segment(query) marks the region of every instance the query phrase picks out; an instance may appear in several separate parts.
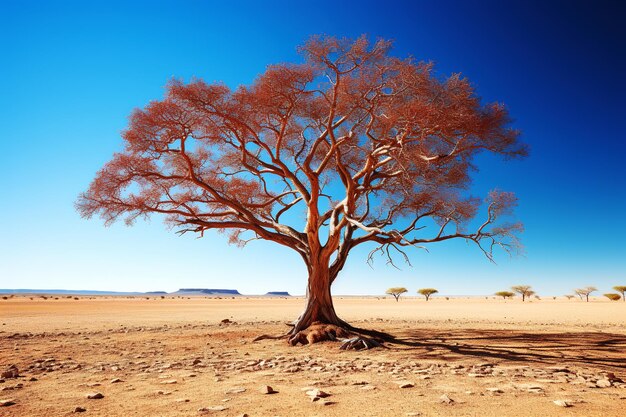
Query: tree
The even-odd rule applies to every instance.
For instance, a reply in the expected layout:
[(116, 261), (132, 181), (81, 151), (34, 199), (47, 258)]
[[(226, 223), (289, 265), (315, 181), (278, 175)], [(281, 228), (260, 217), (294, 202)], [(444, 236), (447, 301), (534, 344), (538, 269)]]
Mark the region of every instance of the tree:
[(618, 301), (623, 297), (619, 294), (613, 293), (608, 293), (603, 295), (609, 299), (609, 300), (614, 301)]
[(128, 224), (157, 212), (182, 234), (190, 232), (202, 236), (211, 229), (228, 233), (231, 243), (244, 245), (252, 240), (267, 240), (294, 251), (304, 260), (308, 273), (305, 308), (288, 335), (291, 344), (305, 343), (303, 331), (317, 321), (331, 330), (355, 330), (336, 315), (330, 291), (352, 250), (362, 245), (374, 245), (368, 261), (379, 252), (391, 265), (398, 254), (408, 263), (407, 247), (423, 248), (434, 243), (455, 239), (471, 241), (492, 261), (494, 247), (513, 254), (519, 249), (517, 234), (523, 230), (521, 223), (500, 220), (511, 213), (517, 199), (511, 192), (490, 191), (484, 205), (485, 220), (473, 232), (465, 229), (478, 214), (482, 201), (465, 196), (476, 155), (484, 151), (507, 158), (522, 157), (528, 153), (502, 104), (482, 104), (468, 80), (456, 74), (444, 80), (433, 75), (433, 65), (390, 56), (390, 42), (381, 39), (371, 46), (364, 36), (354, 41), (314, 36), (299, 49), (304, 58), (303, 63), (272, 65), (251, 85), (232, 90), (222, 84), (209, 84), (197, 79), (186, 84), (175, 79), (167, 85), (165, 97), (133, 112), (123, 136), (126, 145), (97, 174), (89, 189), (78, 197), (77, 208), (85, 219), (98, 214), (107, 225), (123, 217)]
[(387, 288), (386, 294), (392, 295), (395, 297), (396, 301), (399, 301), (399, 298), (401, 294), (408, 292), (408, 290), (406, 288), (402, 287), (393, 287), (388, 289)]
[(580, 289), (576, 289), (575, 292), (581, 299), (581, 301), (583, 296), (586, 297), (586, 301), (589, 302), (589, 295), (593, 292), (597, 291), (597, 288), (596, 288), (592, 286), (588, 286)]
[(613, 289), (621, 293), (621, 297), (624, 302), (626, 302), (625, 294), (626, 292), (626, 286), (614, 286)]
[(570, 299), (574, 298), (574, 295), (565, 295), (565, 296), (568, 300), (572, 300)]
[(419, 289), (417, 292), (422, 295), (425, 296), (426, 301), (428, 301), (431, 295), (439, 292), (437, 290), (433, 288), (422, 288), (424, 289)]
[(524, 302), (527, 297), (530, 297), (535, 294), (535, 290), (534, 292), (529, 285), (516, 285), (518, 286), (513, 286), (511, 287), (513, 291), (521, 295), (522, 297), (522, 301)]
[(496, 292), (494, 295), (503, 297), (503, 299), (510, 298), (511, 298), (515, 295), (514, 294), (513, 292), (505, 291), (498, 291), (500, 292)]

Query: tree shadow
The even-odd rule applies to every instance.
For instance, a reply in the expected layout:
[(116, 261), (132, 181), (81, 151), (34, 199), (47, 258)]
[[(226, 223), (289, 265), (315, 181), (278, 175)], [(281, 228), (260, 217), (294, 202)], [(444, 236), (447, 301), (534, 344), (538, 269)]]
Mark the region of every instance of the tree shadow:
[(461, 329), (441, 331), (430, 329), (399, 329), (395, 334), (371, 329), (357, 329), (360, 333), (383, 341), (396, 350), (410, 353), (414, 359), (441, 359), (449, 361), (460, 361), (472, 358), (488, 361), (493, 360), (527, 364), (532, 363), (547, 366), (580, 365), (597, 367), (605, 370), (622, 373), (626, 372), (626, 335), (596, 332), (567, 332), (557, 333), (529, 332), (514, 330)]

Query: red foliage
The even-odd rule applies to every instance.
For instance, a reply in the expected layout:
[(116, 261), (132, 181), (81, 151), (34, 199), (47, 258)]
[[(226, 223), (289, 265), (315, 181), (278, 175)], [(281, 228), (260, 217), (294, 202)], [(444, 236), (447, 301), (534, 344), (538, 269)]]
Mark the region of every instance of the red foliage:
[[(355, 41), (315, 36), (299, 49), (306, 61), (299, 65), (273, 65), (250, 86), (232, 91), (224, 85), (195, 80), (187, 84), (175, 80), (168, 84), (165, 98), (134, 111), (123, 134), (126, 147), (99, 171), (88, 191), (80, 195), (76, 207), (85, 218), (100, 214), (108, 224), (123, 216), (129, 223), (138, 217), (160, 212), (183, 231), (202, 232), (210, 228), (230, 231), (232, 242), (243, 243), (250, 237), (271, 240), (297, 250), (308, 263), (318, 260), (328, 262), (335, 255), (330, 274), (335, 275), (341, 269), (350, 250), (361, 243), (376, 242), (381, 249), (424, 244), (455, 238), (472, 239), (490, 257), (494, 245), (514, 250), (521, 224), (495, 225), (500, 216), (508, 214), (517, 201), (512, 193), (491, 192), (487, 200), (488, 218), (475, 233), (463, 232), (465, 225), (476, 216), (481, 201), (462, 196), (470, 182), (473, 157), (483, 150), (509, 158), (526, 156), (526, 147), (518, 140), (519, 132), (509, 127), (510, 117), (502, 104), (482, 104), (469, 82), (458, 74), (443, 80), (433, 75), (433, 65), (389, 56), (390, 42), (380, 40), (371, 46), (364, 36)], [(440, 226), (428, 236), (422, 226), (427, 219), (435, 220)]]

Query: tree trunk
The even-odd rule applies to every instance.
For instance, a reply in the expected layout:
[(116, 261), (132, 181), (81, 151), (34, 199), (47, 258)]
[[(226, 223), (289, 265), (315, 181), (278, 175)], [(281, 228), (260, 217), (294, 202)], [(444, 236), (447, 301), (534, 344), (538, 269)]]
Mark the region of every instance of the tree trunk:
[(310, 268), (306, 296), (306, 306), (304, 311), (296, 321), (294, 327), (290, 333), (294, 334), (309, 327), (312, 323), (317, 322), (345, 327), (347, 329), (352, 328), (347, 323), (338, 318), (335, 311), (331, 294), (331, 280), (329, 268), (316, 265)]

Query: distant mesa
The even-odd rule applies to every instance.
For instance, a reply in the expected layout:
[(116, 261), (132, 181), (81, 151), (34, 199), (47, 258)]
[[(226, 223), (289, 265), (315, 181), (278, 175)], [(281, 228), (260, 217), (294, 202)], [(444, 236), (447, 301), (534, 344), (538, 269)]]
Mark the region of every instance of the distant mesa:
[(165, 291), (150, 291), (152, 292), (147, 292), (144, 294), (151, 295), (160, 295), (169, 294)]
[(266, 293), (266, 296), (291, 296), (288, 292), (284, 291), (272, 291)]
[(198, 295), (242, 295), (235, 289), (213, 289), (191, 288), (181, 288), (176, 292), (172, 294)]

